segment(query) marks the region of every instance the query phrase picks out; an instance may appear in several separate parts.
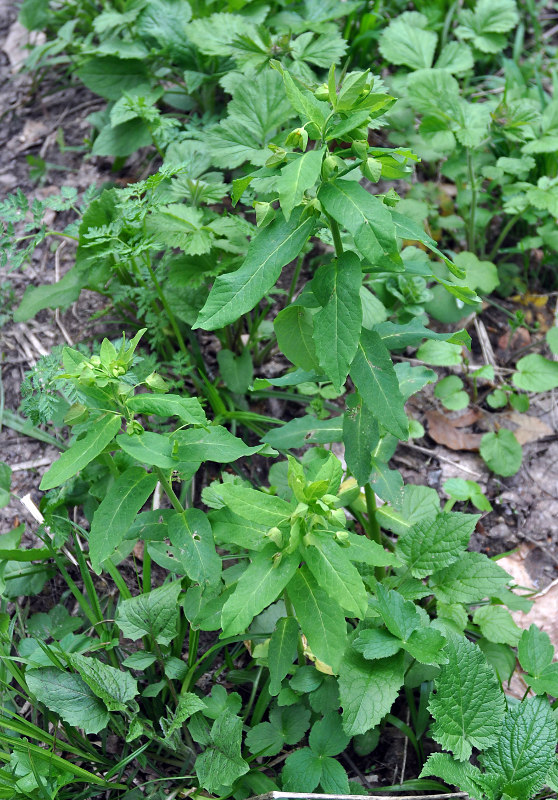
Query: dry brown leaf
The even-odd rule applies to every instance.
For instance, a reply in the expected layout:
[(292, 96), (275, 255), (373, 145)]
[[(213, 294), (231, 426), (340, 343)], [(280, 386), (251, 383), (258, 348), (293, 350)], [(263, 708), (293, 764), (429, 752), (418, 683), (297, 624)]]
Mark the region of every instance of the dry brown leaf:
[(463, 428), (472, 425), (480, 419), (483, 415), (481, 409), (470, 407), (461, 412), (456, 416), (448, 418), (452, 425), (457, 428)]
[(548, 424), (536, 417), (529, 415), (516, 412), (508, 412), (501, 415), (505, 420), (509, 420), (513, 425), (512, 429), (516, 438), (521, 445), (536, 441), (547, 436), (553, 435), (554, 431)]
[(445, 446), (452, 450), (464, 450), (475, 451), (479, 450), (482, 435), (470, 433), (457, 428), (453, 425), (451, 420), (444, 415), (437, 411), (428, 411), (425, 416), (428, 424), (428, 432), (431, 438), (437, 443)]
[(517, 349), (528, 346), (531, 342), (531, 337), (527, 329), (521, 327), (512, 332), (509, 330), (499, 337), (497, 344), (501, 350), (505, 350), (511, 347), (512, 348)]
[(510, 554), (505, 556), (497, 561), (498, 565), (508, 572), (512, 577), (517, 585), (535, 590), (536, 588), (525, 564), (527, 558), (535, 546), (524, 541)]

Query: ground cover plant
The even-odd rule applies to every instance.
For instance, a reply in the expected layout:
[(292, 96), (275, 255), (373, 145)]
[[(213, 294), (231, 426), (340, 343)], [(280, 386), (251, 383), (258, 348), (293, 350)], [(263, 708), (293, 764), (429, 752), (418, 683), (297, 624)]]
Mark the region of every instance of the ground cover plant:
[[(58, 349), (41, 359), (23, 380), (21, 414), (61, 452), (40, 479), (39, 525), (31, 539), (22, 524), (0, 534), (0, 761), (0, 798), (248, 798), (271, 791), (374, 794), (375, 757), (394, 728), (406, 738), (414, 776), (378, 788), (395, 793), (465, 791), (476, 800), (541, 799), (558, 791), (557, 672), (553, 643), (544, 629), (518, 627), (511, 612), (530, 610), (533, 600), (495, 560), (468, 547), (482, 516), (492, 505), (474, 480), (447, 481), (445, 505), (434, 488), (406, 483), (391, 461), (399, 444), (425, 434), (406, 403), (430, 387), (440, 406), (452, 412), (480, 404), (525, 413), (533, 394), (558, 387), (556, 327), (523, 351), (503, 381), (490, 364), (470, 369), (471, 336), (458, 322), (479, 312), (496, 288), (504, 295), (529, 277), (529, 251), (544, 247), (538, 277), (550, 282), (554, 256), (556, 155), (551, 53), (537, 26), (535, 6), (521, 9), (510, 0), (466, 6), (339, 3), (209, 4), (164, 0), (110, 4), (24, 0), (20, 16), (26, 27), (48, 33), (27, 59), (38, 85), (45, 72), (71, 73), (110, 104), (93, 118), (92, 154), (116, 158), (116, 169), (140, 147), (143, 173), (127, 184), (93, 187), (82, 197), (69, 187), (38, 202), (19, 192), (3, 200), (1, 254), (10, 269), (23, 269), (43, 242), (75, 242), (75, 264), (50, 286), (29, 286), (13, 314), (17, 322), (78, 301), (85, 289), (102, 297), (108, 336)], [(480, 453), (492, 471), (506, 477), (520, 469), (522, 450), (512, 431), (497, 425), (482, 437)], [(0, 465), (0, 507), (12, 500), (10, 466)], [(438, 169), (456, 187), (451, 209), (433, 179)], [(38, 612), (34, 603), (56, 585), (56, 602)], [(521, 700), (508, 689), (518, 675), (526, 688)], [(51, 210), (66, 214), (67, 225), (52, 228)], [(382, 77), (375, 72), (381, 57), (392, 68)]]

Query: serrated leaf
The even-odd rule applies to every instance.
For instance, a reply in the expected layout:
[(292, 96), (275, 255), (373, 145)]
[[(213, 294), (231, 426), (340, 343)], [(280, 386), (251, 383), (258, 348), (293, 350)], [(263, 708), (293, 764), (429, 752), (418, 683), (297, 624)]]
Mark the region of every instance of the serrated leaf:
[(313, 187), (320, 175), (322, 161), (324, 154), (324, 149), (317, 149), (305, 152), (301, 155), (297, 154), (295, 159), (282, 168), (276, 183), (280, 204), (286, 220), (290, 218), (293, 209), (302, 202), (304, 192)]
[(340, 665), (339, 686), (341, 704), (343, 711), (343, 727), (347, 734), (351, 736), (364, 733), (379, 724), (383, 718), (390, 710), (397, 697), (404, 680), (404, 665), (403, 652), (390, 657), (371, 662), (367, 661), (352, 649), (348, 649)]
[(447, 568), (437, 571), (433, 574), (430, 582), (437, 600), (447, 603), (461, 603), (468, 604), (479, 602), (487, 597), (492, 596), (508, 583), (511, 578), (498, 564), (492, 561), (485, 554), (474, 552), (466, 552), (456, 561)]
[(389, 210), (380, 200), (368, 192), (357, 181), (337, 179), (322, 184), (318, 192), (318, 197), (326, 212), (351, 233), (358, 249), (373, 268), (397, 272), (404, 271), (397, 244), (394, 224)]
[(138, 692), (137, 683), (129, 672), (120, 670), (106, 664), (95, 658), (75, 654), (69, 656), (70, 663), (79, 673), (84, 681), (89, 687), (104, 703), (109, 711), (126, 711), (128, 703), (134, 699)]
[(328, 712), (322, 719), (315, 722), (309, 736), (309, 745), (313, 752), (321, 757), (328, 756), (335, 756), (345, 750), (349, 743), (350, 738), (343, 729), (341, 716), (336, 712)]
[(59, 486), (82, 469), (101, 453), (119, 431), (121, 426), (121, 417), (113, 414), (105, 414), (90, 425), (84, 437), (74, 442), (49, 469), (42, 478), (39, 488), (43, 491)]
[(308, 729), (310, 722), (310, 711), (300, 706), (274, 708), (269, 715), (269, 722), (260, 723), (252, 728), (246, 736), (246, 743), (253, 754), (276, 755), (287, 744), (292, 745), (298, 743)]
[(520, 704), (510, 709), (504, 717), (497, 742), (479, 757), (486, 771), (496, 784), (499, 791), (520, 800), (528, 800), (543, 786), (547, 775), (555, 760), (557, 739), (556, 724), (549, 704), (545, 697), (533, 697), (525, 700)]
[(234, 321), (243, 314), (251, 310), (275, 284), (283, 267), (296, 257), (311, 234), (314, 226), (313, 217), (308, 217), (301, 222), (300, 215), (294, 214), (288, 221), (279, 217), (257, 233), (249, 245), (245, 261), (238, 270), (218, 277), (200, 314), (194, 328), (200, 327), (210, 331), (219, 328)]
[(449, 662), (442, 666), (439, 677), (435, 681), (435, 691), (428, 706), (435, 720), (431, 730), (433, 738), (446, 750), (451, 750), (459, 761), (468, 761), (474, 746), (482, 750), (494, 744), (498, 739), (505, 708), (505, 700), (493, 670), (487, 663), (482, 651), (472, 642), (462, 637), (449, 638), (444, 650)]
[(491, 641), (496, 643), (507, 644), (511, 646), (517, 646), (521, 635), (521, 631), (513, 620), (509, 611), (501, 605), (489, 605), (487, 606), (482, 606), (475, 611), (473, 618), (474, 623), (479, 626), (484, 637)]
[(481, 782), (482, 776), (480, 770), (475, 766), (467, 762), (461, 762), (454, 760), (448, 753), (432, 753), (428, 758), (418, 778), (425, 776), (434, 776), (442, 779), (446, 784), (458, 786), (460, 790), (465, 791), (476, 800), (480, 800), (484, 795)]
[(323, 587), (327, 586), (336, 600), (349, 616), (360, 618), (365, 616), (368, 605), (367, 593), (360, 575), (346, 555), (346, 550), (334, 541), (332, 534), (314, 531), (307, 537), (307, 545), (304, 550), (304, 559), (318, 584)]
[(177, 416), (183, 424), (207, 425), (207, 417), (198, 399), (194, 397), (182, 397), (170, 394), (142, 393), (127, 399), (127, 406), (137, 413), (167, 417)]
[(172, 552), (181, 564), (185, 572), (192, 581), (201, 585), (214, 585), (220, 581), (221, 569), (221, 560), (216, 551), (211, 526), (207, 517), (200, 509), (188, 508), (184, 512), (173, 515), (168, 522), (168, 534), (173, 548)]
[(255, 554), (250, 564), (242, 574), (233, 593), (224, 604), (222, 612), (222, 636), (230, 636), (245, 632), (255, 616), (276, 600), (279, 595), (295, 574), (299, 564), (300, 557), (297, 552), (291, 554), (283, 553), (278, 559), (275, 545), (270, 545), (261, 551)]
[(237, 716), (226, 712), (214, 722), (211, 731), (211, 745), (197, 759), (195, 763), (195, 770), (201, 786), (213, 794), (219, 794), (223, 787), (231, 787), (234, 781), (249, 770), (249, 764), (241, 757), (242, 726), (242, 720)]
[(79, 675), (65, 672), (54, 667), (49, 667), (42, 669), (26, 670), (26, 681), (30, 691), (48, 708), (56, 713), (71, 725), (82, 729), (89, 734), (96, 734), (108, 725), (109, 715), (104, 704), (87, 685)]
[(416, 12), (406, 12), (390, 22), (382, 34), (379, 45), (380, 51), (385, 59), (389, 62), (396, 65), (404, 65), (414, 69), (431, 67), (437, 43), (437, 35), (433, 31), (425, 30), (427, 19), (424, 15)]
[(394, 655), (401, 649), (402, 645), (401, 640), (383, 628), (374, 628), (360, 631), (357, 637), (353, 642), (353, 646), (356, 651), (362, 654), (364, 658), (368, 660), (381, 659)]
[(518, 648), (518, 655), (521, 666), (528, 673), (535, 677), (539, 677), (543, 670), (551, 664), (554, 656), (554, 648), (549, 636), (546, 632), (540, 630), (535, 624), (532, 624), (528, 630), (524, 630), (519, 641)]
[(330, 666), (334, 673), (337, 671), (346, 646), (346, 626), (345, 617), (341, 608), (324, 588), (318, 584), (306, 566), (302, 566), (294, 575), (287, 587), (288, 596), (294, 607), (296, 615), (312, 653), (321, 661)]
[(127, 531), (134, 521), (138, 512), (153, 492), (158, 481), (157, 474), (148, 473), (141, 467), (130, 467), (119, 476), (111, 487), (94, 513), (88, 538), (89, 544), (89, 551), (93, 570), (99, 574), (103, 562), (114, 553), (115, 548), (120, 545)]
[(178, 621), (179, 609), (177, 602), (181, 589), (180, 581), (176, 581), (155, 589), (150, 592), (120, 602), (116, 614), (116, 623), (126, 638), (137, 640), (145, 636), (150, 636), (160, 644), (166, 645), (170, 643), (176, 634), (176, 626)]
[(461, 554), (465, 549), (480, 516), (467, 514), (459, 512), (450, 512), (439, 514), (416, 523), (411, 529), (400, 536), (396, 545), (396, 554), (410, 569), (412, 574), (418, 578), (423, 578), (431, 574), (441, 567), (448, 566), (459, 558)]
[(287, 792), (312, 792), (319, 784), (322, 772), (322, 760), (310, 750), (310, 748), (305, 747), (292, 753), (287, 757), (282, 772), (282, 782), (283, 790)]
[(408, 439), (408, 422), (404, 407), (404, 401), (399, 389), (399, 383), (388, 351), (377, 332), (363, 329), (357, 351), (350, 372), (351, 377), (364, 402), (379, 422), (391, 433), (401, 439)]
[(281, 684), (286, 675), (291, 671), (296, 653), (299, 634), (298, 623), (294, 617), (281, 617), (278, 621), (269, 643), (268, 652), (268, 661), (270, 676), (269, 693), (273, 696), (278, 695), (281, 689)]
[(362, 269), (360, 261), (354, 252), (346, 252), (337, 259), (318, 268), (312, 282), (314, 294), (323, 307), (314, 315), (313, 322), (314, 326), (313, 335), (317, 355), (320, 365), (333, 384), (336, 391), (341, 391), (357, 350), (362, 324), (362, 310), (360, 296), (362, 281)]

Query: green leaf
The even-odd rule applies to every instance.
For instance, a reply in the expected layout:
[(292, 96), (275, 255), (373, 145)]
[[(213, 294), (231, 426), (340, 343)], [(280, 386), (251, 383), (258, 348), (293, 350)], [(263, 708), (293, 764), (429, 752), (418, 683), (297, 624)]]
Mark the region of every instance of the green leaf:
[(74, 267), (69, 270), (60, 280), (53, 284), (37, 286), (27, 286), (20, 304), (14, 312), (13, 317), (15, 322), (21, 322), (33, 318), (42, 310), (46, 308), (65, 308), (77, 301), (83, 288), (87, 285), (87, 276)]
[(206, 429), (200, 428), (176, 431), (173, 435), (173, 441), (176, 445), (176, 456), (179, 461), (196, 462), (213, 461), (217, 463), (228, 463), (245, 456), (251, 455), (261, 450), (261, 446), (249, 447), (243, 441), (232, 434), (224, 427), (216, 425), (211, 425)]
[(175, 581), (141, 595), (120, 602), (116, 614), (116, 622), (125, 638), (136, 640), (148, 635), (160, 644), (167, 645), (171, 642), (176, 634), (176, 629), (179, 613), (177, 602), (181, 589), (180, 581)]
[(379, 422), (391, 433), (401, 439), (408, 439), (408, 422), (404, 407), (404, 401), (399, 389), (399, 383), (388, 351), (377, 332), (363, 329), (355, 358), (350, 371), (351, 377), (364, 402)]
[(402, 645), (401, 640), (383, 628), (374, 628), (360, 631), (357, 637), (353, 642), (353, 646), (356, 651), (362, 654), (365, 659), (370, 660), (387, 658), (395, 654), (401, 649)]
[(331, 533), (312, 531), (305, 540), (307, 544), (304, 550), (304, 558), (317, 583), (323, 587), (327, 586), (338, 604), (344, 609), (348, 616), (364, 618), (368, 607), (368, 596), (361, 577), (358, 571), (347, 557), (345, 549), (335, 542)]
[(280, 71), (283, 77), (286, 94), (289, 101), (294, 110), (306, 121), (311, 121), (321, 130), (329, 113), (329, 108), (327, 104), (316, 99), (314, 95), (306, 89), (298, 85), (288, 72), (282, 68), (279, 64), (273, 63), (272, 65)]
[(166, 470), (174, 470), (184, 466), (184, 462), (180, 462), (173, 455), (173, 443), (169, 436), (149, 431), (145, 431), (140, 434), (122, 434), (116, 437), (116, 444), (127, 454), (139, 462), (147, 465), (159, 467)]
[(235, 321), (243, 314), (251, 310), (275, 284), (284, 266), (297, 257), (313, 229), (314, 223), (313, 217), (308, 217), (301, 222), (299, 214), (295, 214), (287, 221), (279, 217), (257, 233), (249, 245), (245, 261), (238, 270), (218, 276), (194, 327), (200, 327), (210, 331)]
[(379, 334), (385, 346), (391, 350), (401, 350), (408, 346), (417, 346), (425, 339), (448, 341), (453, 344), (465, 345), (470, 349), (471, 341), (466, 331), (462, 330), (450, 334), (436, 332), (424, 326), (420, 319), (414, 319), (404, 324), (386, 321), (375, 325), (373, 329)]
[(310, 711), (300, 706), (273, 708), (269, 715), (269, 722), (256, 725), (249, 732), (246, 737), (246, 743), (253, 754), (277, 755), (285, 744), (292, 745), (298, 743), (308, 729), (310, 722)]
[(118, 100), (125, 91), (132, 90), (142, 83), (148, 84), (149, 80), (146, 67), (143, 62), (137, 59), (121, 59), (116, 56), (88, 58), (77, 71), (78, 79), (93, 92), (109, 100)]
[(549, 703), (545, 698), (536, 697), (525, 700), (508, 711), (504, 717), (497, 742), (479, 757), (487, 774), (495, 783), (499, 792), (521, 800), (528, 800), (544, 785), (547, 775), (555, 761), (557, 740), (556, 725)]
[(362, 311), (360, 293), (362, 282), (362, 270), (360, 260), (353, 252), (345, 252), (338, 259), (319, 267), (312, 281), (313, 292), (323, 308), (314, 315), (314, 329), (313, 336), (319, 363), (337, 391), (341, 391), (357, 349), (362, 326)]
[(187, 692), (180, 694), (179, 700), (174, 714), (169, 724), (165, 728), (165, 739), (168, 740), (173, 734), (181, 729), (184, 722), (197, 712), (206, 710), (207, 706), (203, 700), (193, 693)]
[(129, 672), (120, 670), (103, 663), (98, 659), (77, 654), (69, 656), (70, 663), (79, 673), (84, 681), (89, 687), (104, 703), (109, 711), (127, 711), (127, 706), (136, 696), (138, 692), (137, 683)]
[(312, 653), (321, 661), (330, 666), (334, 673), (338, 671), (339, 665), (346, 646), (346, 626), (345, 617), (341, 608), (326, 589), (318, 584), (306, 566), (302, 566), (293, 576), (287, 588), (288, 595), (294, 607), (296, 615)]
[(232, 351), (225, 349), (221, 349), (217, 354), (217, 359), (221, 376), (226, 387), (233, 393), (242, 394), (246, 393), (253, 380), (253, 363), (249, 348), (244, 348), (240, 356), (236, 356)]
[(501, 605), (489, 605), (478, 608), (475, 612), (473, 618), (473, 622), (479, 626), (482, 634), (487, 639), (492, 642), (506, 644), (513, 646), (517, 646), (521, 635), (521, 631), (513, 620), (509, 611)]
[(403, 652), (377, 661), (369, 662), (349, 647), (340, 666), (339, 685), (341, 704), (343, 711), (343, 726), (347, 734), (351, 736), (364, 733), (379, 724), (391, 708), (397, 697), (404, 680), (404, 661)]
[(421, 626), (422, 623), (420, 615), (413, 601), (405, 600), (403, 596), (396, 591), (392, 590), (386, 590), (380, 583), (376, 587), (376, 598), (377, 608), (389, 632), (398, 638), (406, 642), (414, 631)]
[(431, 574), (439, 568), (448, 566), (458, 559), (466, 548), (480, 515), (465, 514), (460, 512), (449, 512), (439, 514), (416, 523), (412, 528), (400, 536), (396, 545), (396, 554), (410, 569), (413, 575), (418, 578), (423, 578)]
[(339, 761), (330, 757), (321, 757), (322, 772), (320, 780), (321, 789), (324, 793), (337, 794), (349, 794), (350, 788), (348, 778), (346, 771)]
[(346, 548), (346, 553), (349, 559), (354, 562), (366, 564), (370, 566), (400, 566), (400, 562), (394, 554), (389, 552), (377, 543), (372, 541), (363, 535), (355, 534), (349, 532), (347, 540), (350, 546)]
[(415, 12), (405, 12), (392, 21), (384, 31), (380, 39), (379, 49), (384, 58), (389, 62), (396, 65), (404, 65), (414, 69), (431, 67), (437, 43), (437, 34), (425, 29), (428, 21), (425, 15)]
[(522, 460), (522, 448), (511, 430), (502, 428), (494, 433), (487, 433), (482, 438), (480, 448), (480, 453), (489, 468), (495, 473), (506, 477), (516, 474), (520, 468)]
[(546, 632), (540, 630), (535, 624), (532, 624), (528, 630), (524, 630), (519, 641), (518, 648), (518, 656), (522, 668), (533, 676), (538, 677), (542, 674), (543, 670), (552, 663), (554, 655), (554, 649), (549, 636)]
[(278, 526), (288, 518), (293, 512), (293, 507), (283, 499), (250, 488), (229, 483), (225, 483), (214, 488), (219, 497), (233, 513), (245, 519), (257, 521), (258, 525), (264, 525), (268, 527)]
[(437, 600), (446, 603), (460, 603), (469, 604), (477, 602), (491, 596), (501, 588), (508, 584), (510, 580), (508, 573), (484, 554), (475, 552), (466, 552), (461, 555), (458, 560), (446, 568), (435, 572), (432, 576), (430, 582)]
[(351, 738), (343, 730), (341, 717), (336, 711), (325, 714), (323, 718), (313, 724), (309, 737), (309, 746), (315, 754), (321, 757), (338, 755), (346, 749)]
[(91, 150), (92, 154), (98, 156), (127, 157), (141, 148), (151, 145), (153, 141), (149, 128), (142, 119), (132, 119), (117, 125), (105, 124), (96, 137)]
[(210, 512), (209, 517), (213, 530), (214, 537), (217, 543), (234, 544), (249, 550), (261, 550), (270, 542), (264, 537), (269, 527), (261, 524), (255, 519), (249, 519), (236, 514), (226, 507), (214, 512)]
[(31, 693), (48, 708), (56, 713), (71, 725), (81, 728), (88, 734), (96, 734), (107, 726), (109, 719), (109, 715), (104, 704), (87, 685), (79, 675), (65, 672), (54, 667), (49, 667), (42, 669), (26, 670), (26, 682)]
[(481, 788), (482, 784), (481, 782), (482, 776), (480, 770), (475, 766), (466, 761), (462, 762), (456, 761), (448, 753), (432, 753), (428, 758), (418, 778), (425, 776), (435, 776), (441, 778), (446, 784), (458, 786), (460, 790), (467, 792), (473, 798), (481, 798), (484, 794)]
[(337, 179), (322, 184), (318, 192), (318, 198), (326, 213), (347, 229), (353, 237), (357, 247), (372, 268), (394, 272), (403, 272), (403, 265), (398, 249), (394, 224), (389, 210), (379, 199), (368, 192), (357, 181)]
[(245, 632), (255, 616), (276, 600), (279, 595), (292, 578), (298, 567), (300, 558), (298, 553), (286, 554), (278, 554), (274, 545), (270, 545), (263, 550), (255, 554), (250, 564), (242, 574), (233, 593), (227, 600), (223, 607), (222, 614), (222, 636), (231, 636)]
[[(459, 278), (464, 278), (465, 274), (463, 270), (453, 263), (437, 246), (435, 240), (424, 231), (424, 228), (416, 224), (411, 218), (392, 209), (390, 209), (391, 216), (396, 228), (397, 236), (409, 242), (419, 242), (424, 245), (441, 259), (455, 276)], [(438, 71), (434, 70), (430, 71), (424, 70), (424, 72), (433, 72), (438, 75), (446, 75), (450, 78), (452, 77), (443, 70)]]
[(294, 364), (304, 370), (321, 372), (318, 361), (313, 337), (314, 323), (314, 315), (306, 308), (297, 304), (288, 306), (278, 313), (274, 321), (274, 327), (278, 345), (283, 354)]
[(281, 689), (281, 684), (286, 675), (291, 672), (296, 653), (299, 634), (298, 622), (292, 617), (281, 617), (278, 621), (269, 643), (268, 652), (268, 661), (270, 676), (269, 693), (273, 696), (278, 695)]
[(465, 9), (461, 10), (458, 17), (459, 24), (455, 30), (456, 36), (471, 42), (480, 52), (492, 54), (497, 53), (505, 47), (507, 42), (506, 36), (502, 35), (512, 30), (517, 24), (519, 20), (516, 4), (513, 0), (478, 0), (473, 10)]
[(192, 581), (199, 584), (213, 585), (219, 583), (221, 574), (221, 560), (216, 551), (211, 526), (207, 517), (200, 509), (188, 508), (182, 513), (177, 513), (170, 518), (168, 524), (168, 534), (173, 548), (172, 553), (180, 562), (185, 572)]
[(195, 770), (201, 786), (213, 794), (219, 795), (223, 793), (223, 787), (230, 787), (242, 775), (249, 771), (249, 764), (241, 757), (242, 729), (243, 725), (242, 720), (237, 716), (226, 712), (214, 722), (211, 731), (211, 745), (196, 759)]
[(4, 462), (0, 462), (0, 508), (7, 506), (10, 501), (11, 494), (10, 494), (12, 471), (8, 464)]
[(85, 436), (72, 444), (49, 469), (42, 478), (39, 488), (43, 491), (59, 486), (82, 469), (101, 453), (119, 431), (121, 427), (121, 416), (106, 413), (89, 426)]
[(127, 400), (127, 406), (136, 413), (159, 416), (164, 418), (176, 416), (186, 425), (207, 425), (207, 417), (197, 398), (191, 397), (182, 397), (170, 394), (150, 394), (144, 393), (133, 396)]
[(302, 447), (307, 444), (322, 444), (342, 441), (343, 433), (343, 418), (339, 416), (324, 420), (319, 419), (311, 415), (306, 415), (302, 417), (296, 418), (269, 432), (261, 440), (281, 450), (285, 450)]
[(141, 467), (130, 467), (116, 479), (94, 514), (88, 539), (89, 543), (89, 551), (93, 570), (99, 574), (103, 562), (114, 553), (115, 548), (119, 546), (139, 511), (153, 492), (158, 481), (157, 475), (147, 472)]
[(548, 391), (558, 387), (558, 362), (550, 360), (538, 354), (531, 354), (520, 359), (516, 365), (518, 371), (513, 375), (512, 380), (515, 386), (526, 391), (540, 392), (544, 391)]
[(449, 662), (442, 666), (439, 677), (435, 681), (435, 691), (430, 700), (429, 709), (436, 721), (431, 729), (432, 737), (446, 750), (451, 750), (460, 761), (468, 760), (474, 747), (483, 750), (497, 742), (505, 709), (505, 700), (493, 670), (487, 663), (482, 651), (472, 642), (462, 637), (449, 638), (444, 650)]
[(462, 350), (461, 346), (444, 341), (425, 341), (419, 348), (416, 354), (416, 357), (428, 364), (439, 366), (447, 366), (460, 365), (462, 362)]
[(287, 758), (281, 774), (283, 790), (287, 792), (312, 792), (319, 784), (322, 773), (322, 759), (316, 755), (308, 748), (305, 747), (290, 754)]
[(346, 397), (347, 410), (343, 418), (343, 439), (345, 446), (345, 458), (349, 469), (361, 487), (368, 482), (372, 466), (372, 452), (379, 442), (379, 429), (377, 421), (371, 411), (364, 403), (360, 395), (352, 394)]
[(281, 173), (276, 183), (277, 190), (281, 207), (286, 220), (288, 221), (295, 206), (299, 205), (302, 201), (305, 191), (313, 187), (320, 175), (322, 160), (325, 152), (323, 148), (309, 151), (301, 155), (296, 153), (296, 158), (281, 169)]
[(434, 395), (441, 400), (443, 406), (450, 410), (460, 410), (466, 408), (469, 403), (469, 396), (463, 389), (463, 381), (455, 375), (451, 375), (439, 381), (435, 388)]
[(455, 74), (466, 72), (474, 67), (474, 61), (473, 54), (470, 47), (462, 42), (450, 41), (443, 47), (435, 64), (435, 68), (439, 70), (443, 69)]

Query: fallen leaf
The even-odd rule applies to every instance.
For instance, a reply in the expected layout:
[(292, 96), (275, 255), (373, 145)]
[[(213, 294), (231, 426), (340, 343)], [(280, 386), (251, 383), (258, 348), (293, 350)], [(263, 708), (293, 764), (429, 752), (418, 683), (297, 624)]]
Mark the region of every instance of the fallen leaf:
[(449, 418), (437, 411), (428, 411), (425, 416), (428, 424), (428, 432), (431, 438), (437, 443), (445, 446), (452, 450), (466, 450), (475, 451), (479, 450), (482, 435), (468, 432), (458, 429)]
[(518, 586), (529, 588), (534, 590), (536, 588), (533, 584), (533, 580), (528, 571), (525, 564), (527, 558), (535, 546), (524, 541), (511, 553), (498, 560), (497, 563), (510, 574)]
[(527, 329), (520, 327), (512, 333), (512, 330), (507, 330), (498, 340), (498, 349), (505, 350), (512, 348), (517, 349), (528, 346), (531, 342), (531, 337)]
[(545, 306), (548, 302), (548, 296), (546, 295), (535, 294), (527, 291), (524, 295), (515, 295), (510, 298), (512, 302), (516, 302), (526, 306), (529, 305), (535, 306), (536, 308), (540, 308)]
[(537, 417), (516, 412), (508, 412), (500, 416), (505, 420), (509, 420), (512, 424), (512, 429), (516, 438), (521, 445), (536, 441), (540, 439), (554, 434), (553, 428)]
[(466, 409), (462, 412), (459, 412), (457, 416), (453, 416), (448, 418), (452, 425), (457, 428), (463, 428), (472, 425), (480, 419), (483, 415), (480, 409), (471, 407)]

